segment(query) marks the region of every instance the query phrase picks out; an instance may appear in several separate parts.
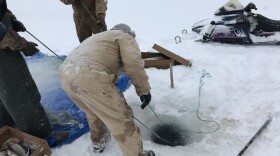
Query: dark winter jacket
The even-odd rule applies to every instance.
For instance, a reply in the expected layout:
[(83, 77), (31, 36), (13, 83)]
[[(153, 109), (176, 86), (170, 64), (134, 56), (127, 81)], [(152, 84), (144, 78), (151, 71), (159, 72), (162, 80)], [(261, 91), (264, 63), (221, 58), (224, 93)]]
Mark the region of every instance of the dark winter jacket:
[(17, 18), (15, 16), (7, 7), (6, 0), (0, 0), (0, 13), (1, 29), (4, 32), (0, 32), (0, 49), (5, 49), (7, 48), (14, 51), (19, 51), (23, 49), (27, 45), (27, 41), (17, 33), (14, 29), (14, 23), (17, 22)]
[(7, 11), (7, 7), (6, 0), (0, 0), (0, 21), (6, 12)]
[(5, 35), (7, 31), (7, 29), (5, 25), (1, 22), (0, 23), (0, 42), (1, 42)]
[(1, 22), (7, 29), (7, 30), (4, 37), (3, 35), (3, 38), (0, 43), (0, 49), (5, 49), (7, 48), (14, 51), (19, 51), (26, 47), (27, 43), (27, 40), (22, 37), (15, 31), (14, 32), (13, 26), (13, 22), (17, 20), (16, 18), (10, 10), (7, 10), (5, 14), (3, 16)]
[[(27, 65), (20, 51), (25, 48), (28, 42), (16, 32), (14, 28), (16, 24), (14, 23), (18, 22), (15, 16), (7, 8), (6, 4), (6, 0), (0, 0), (0, 13), (1, 17), (0, 28), (0, 37), (3, 36), (3, 38), (0, 42), (0, 128), (5, 125), (14, 126), (16, 125), (16, 128), (35, 136), (39, 137), (44, 138), (48, 136), (52, 133), (51, 127), (44, 109), (40, 103), (41, 97), (37, 87), (30, 73)], [(2, 10), (4, 7), (5, 11)]]

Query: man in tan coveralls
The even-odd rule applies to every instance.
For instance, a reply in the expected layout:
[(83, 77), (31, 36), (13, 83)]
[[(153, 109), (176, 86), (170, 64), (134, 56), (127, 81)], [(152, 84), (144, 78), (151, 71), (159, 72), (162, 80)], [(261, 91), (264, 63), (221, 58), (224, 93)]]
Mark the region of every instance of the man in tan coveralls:
[(107, 30), (107, 26), (105, 20), (106, 13), (107, 7), (107, 0), (59, 0), (62, 2), (67, 5), (72, 4), (72, 5), (74, 12), (73, 16), (76, 27), (77, 36), (78, 36), (80, 42), (84, 41), (87, 38), (91, 36), (94, 34)]
[(105, 144), (109, 141), (110, 131), (125, 155), (126, 156), (153, 156), (155, 155), (153, 151), (143, 151), (143, 149), (140, 130), (134, 122), (132, 109), (130, 107), (127, 103), (123, 95), (114, 84), (117, 79), (117, 75), (123, 70), (129, 77), (135, 87), (137, 93), (141, 100), (149, 103), (151, 99), (150, 87), (144, 67), (144, 62), (141, 58), (141, 53), (135, 38), (134, 40), (135, 34), (131, 30), (129, 26), (124, 24), (118, 24), (108, 31), (97, 34), (89, 38), (83, 42), (75, 49), (71, 52), (60, 68), (60, 78), (62, 87), (72, 100), (86, 113), (91, 132), (91, 138), (93, 142), (95, 152), (101, 152), (104, 150)]

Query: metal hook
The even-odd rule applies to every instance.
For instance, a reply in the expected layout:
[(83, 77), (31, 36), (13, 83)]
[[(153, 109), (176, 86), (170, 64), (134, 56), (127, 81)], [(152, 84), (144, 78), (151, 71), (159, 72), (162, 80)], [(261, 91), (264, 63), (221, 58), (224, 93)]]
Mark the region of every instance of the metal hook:
[(185, 28), (183, 31), (182, 29), (182, 34), (187, 34), (187, 30)]
[(176, 36), (175, 38), (175, 42), (176, 44), (181, 43), (181, 37), (180, 36)]

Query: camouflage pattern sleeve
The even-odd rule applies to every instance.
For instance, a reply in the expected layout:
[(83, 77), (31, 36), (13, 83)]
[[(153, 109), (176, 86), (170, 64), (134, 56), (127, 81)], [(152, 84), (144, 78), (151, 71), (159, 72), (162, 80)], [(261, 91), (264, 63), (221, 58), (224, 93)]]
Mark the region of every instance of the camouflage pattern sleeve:
[(8, 9), (7, 11), (9, 15), (10, 16), (12, 21), (17, 20), (16, 16)]
[(27, 40), (20, 36), (17, 32), (9, 30), (8, 30), (5, 35), (1, 42), (0, 43), (0, 49), (3, 49), (8, 48), (12, 50), (16, 50), (20, 51), (21, 50), (27, 46)]
[(107, 5), (107, 0), (95, 0), (96, 6), (96, 13), (97, 17), (99, 14), (103, 14), (106, 15)]

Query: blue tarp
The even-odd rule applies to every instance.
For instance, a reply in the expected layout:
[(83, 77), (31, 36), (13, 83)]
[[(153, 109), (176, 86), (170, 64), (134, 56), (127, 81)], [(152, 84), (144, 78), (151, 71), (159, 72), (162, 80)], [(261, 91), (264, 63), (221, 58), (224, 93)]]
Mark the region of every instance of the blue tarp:
[[(27, 57), (25, 58), (29, 67), (33, 77), (38, 87), (42, 97), (41, 102), (45, 109), (49, 117), (53, 130), (58, 131), (65, 130), (70, 132), (70, 136), (63, 142), (59, 145), (67, 144), (70, 143), (85, 133), (89, 131), (89, 127), (86, 118), (85, 113), (78, 108), (68, 97), (65, 92), (61, 89), (59, 81), (58, 72), (59, 67), (62, 63), (62, 61), (56, 57), (46, 55), (42, 53), (38, 53), (31, 57)], [(122, 93), (123, 92), (130, 87), (131, 83), (129, 79), (125, 74), (121, 74), (116, 85)], [(59, 146), (53, 143), (54, 139), (47, 139), (51, 147)], [(66, 58), (66, 56), (61, 56), (62, 59)]]

